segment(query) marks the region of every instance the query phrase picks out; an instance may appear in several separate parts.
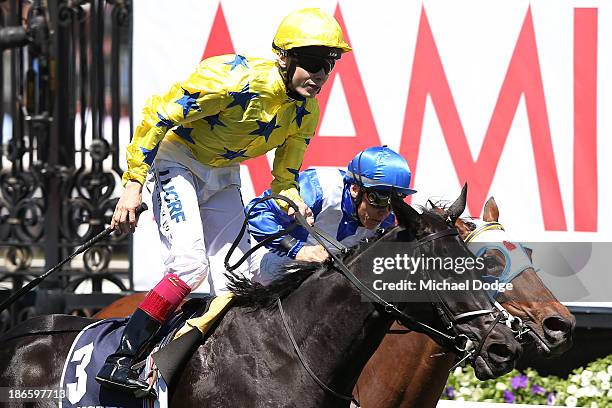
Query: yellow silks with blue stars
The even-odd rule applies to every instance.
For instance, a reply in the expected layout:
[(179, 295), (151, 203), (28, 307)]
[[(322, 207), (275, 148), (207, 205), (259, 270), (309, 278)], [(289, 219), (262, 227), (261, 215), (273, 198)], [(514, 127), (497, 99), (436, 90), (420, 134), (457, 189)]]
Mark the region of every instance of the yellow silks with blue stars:
[(163, 138), (182, 143), (190, 149), (196, 159), (204, 164), (215, 167), (223, 167), (262, 155), (276, 147), (272, 173), (274, 178), (271, 185), (272, 191), (294, 200), (300, 200), (297, 181), (297, 176), (308, 144), (316, 129), (319, 116), (319, 108), (316, 99), (293, 100), (287, 96), (285, 85), (275, 61), (234, 55), (224, 55), (206, 59), (200, 63), (196, 70), (186, 81), (173, 85), (166, 94), (153, 96), (147, 102), (143, 112), (143, 119), (137, 128), (132, 141), (127, 149), (128, 170), (123, 174), (123, 184), (132, 179), (143, 184)]

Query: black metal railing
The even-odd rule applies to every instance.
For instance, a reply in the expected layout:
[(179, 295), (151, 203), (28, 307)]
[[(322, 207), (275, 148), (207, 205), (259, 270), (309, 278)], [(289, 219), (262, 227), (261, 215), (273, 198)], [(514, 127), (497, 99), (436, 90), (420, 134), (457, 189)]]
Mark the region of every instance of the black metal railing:
[[(0, 115), (0, 147), (0, 255), (5, 262), (0, 261), (0, 296), (5, 297), (29, 280), (55, 265), (70, 254), (76, 247), (103, 230), (110, 220), (117, 198), (121, 172), (120, 143), (131, 136), (131, 1), (127, 0), (55, 0), (27, 2), (13, 0), (0, 3), (0, 49), (5, 50), (1, 72), (3, 97)], [(86, 315), (119, 295), (105, 293), (107, 286), (123, 292), (131, 289), (130, 238), (113, 236), (109, 240), (86, 251), (82, 257), (43, 282), (37, 290), (13, 306), (11, 310), (0, 317), (0, 332), (35, 314), (55, 312), (73, 312)]]

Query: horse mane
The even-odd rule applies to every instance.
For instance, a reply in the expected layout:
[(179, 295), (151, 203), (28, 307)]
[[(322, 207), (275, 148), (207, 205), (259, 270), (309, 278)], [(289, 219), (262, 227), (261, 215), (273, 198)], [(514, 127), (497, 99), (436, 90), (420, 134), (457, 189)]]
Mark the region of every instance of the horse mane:
[(235, 305), (247, 308), (253, 311), (260, 309), (265, 309), (272, 310), (276, 305), (276, 299), (283, 299), (298, 288), (312, 273), (323, 265), (316, 263), (296, 261), (281, 267), (281, 276), (269, 284), (265, 286), (258, 282), (253, 281), (243, 275), (239, 275), (231, 273), (225, 273), (229, 281), (227, 287), (235, 296)]

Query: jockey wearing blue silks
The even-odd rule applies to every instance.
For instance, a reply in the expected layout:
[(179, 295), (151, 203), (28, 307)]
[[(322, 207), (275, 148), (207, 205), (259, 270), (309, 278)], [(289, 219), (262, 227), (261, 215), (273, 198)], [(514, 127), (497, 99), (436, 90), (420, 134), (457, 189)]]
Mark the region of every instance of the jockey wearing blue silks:
[[(308, 206), (312, 209), (315, 221), (314, 225), (338, 240), (346, 246), (352, 246), (364, 239), (374, 236), (378, 228), (386, 228), (394, 225), (395, 220), (390, 207), (391, 193), (406, 196), (417, 192), (410, 188), (411, 172), (407, 162), (402, 156), (385, 146), (367, 148), (355, 156), (344, 170), (328, 168), (312, 169), (296, 174), (299, 183), (301, 195)], [(276, 239), (263, 248), (255, 252), (250, 261), (250, 270), (254, 274), (253, 279), (266, 284), (277, 278), (281, 266), (293, 260), (316, 262), (323, 262), (329, 257), (328, 251), (317, 243), (304, 228), (298, 227), (289, 234)], [(256, 204), (258, 197), (247, 204), (246, 211), (252, 210), (248, 229), (257, 242), (271, 235), (288, 227), (294, 221), (278, 205), (273, 199)], [(268, 190), (262, 196), (270, 195), (272, 191)]]

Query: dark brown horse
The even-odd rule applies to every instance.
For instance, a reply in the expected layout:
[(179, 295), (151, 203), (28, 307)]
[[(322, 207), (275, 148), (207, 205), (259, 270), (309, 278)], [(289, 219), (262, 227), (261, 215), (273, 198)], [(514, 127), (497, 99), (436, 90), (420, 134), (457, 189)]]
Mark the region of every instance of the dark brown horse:
[[(235, 307), (230, 309), (217, 328), (197, 350), (180, 375), (172, 399), (173, 407), (338, 407), (348, 407), (349, 403), (326, 391), (307, 373), (290, 342), (278, 309), (274, 307), (278, 299), (283, 299), (284, 309), (295, 340), (306, 360), (322, 383), (343, 394), (350, 394), (364, 365), (375, 350), (396, 317), (378, 303), (363, 302), (362, 295), (334, 265), (313, 266), (297, 264), (296, 272), (267, 287), (245, 281), (237, 281)], [(479, 352), (473, 363), (479, 375), (488, 378), (510, 371), (521, 349), (510, 329), (501, 324), (494, 313), (482, 313), (459, 320), (455, 317), (470, 312), (491, 309), (491, 302), (485, 292), (464, 291), (441, 297), (442, 303), (401, 303), (400, 310), (423, 322), (427, 322), (439, 330), (444, 330), (449, 320), (455, 322), (450, 336), (461, 334), (469, 337)], [(78, 327), (88, 324), (86, 319), (76, 318), (58, 327), (53, 316), (27, 322), (0, 338), (0, 387), (58, 387), (62, 365)], [(393, 202), (399, 226), (377, 240), (346, 255), (344, 261), (357, 278), (365, 278), (372, 271), (349, 261), (363, 250), (376, 251), (380, 244), (417, 242), (426, 256), (464, 258), (473, 256), (443, 218), (429, 210), (420, 215), (403, 202)], [(463, 276), (476, 279), (481, 272), (475, 268), (467, 270)], [(463, 211), (466, 198), (464, 194), (459, 201), (463, 205), (451, 212), (457, 216)], [(444, 271), (430, 270), (430, 274), (439, 278), (445, 276)], [(41, 402), (33, 406), (55, 406), (54, 402)]]
[[(354, 393), (364, 408), (406, 408), (410, 407), (419, 408), (435, 407), (447, 381), (449, 372), (456, 358), (454, 354), (445, 352), (443, 348), (429, 338), (418, 333), (408, 333), (400, 326), (394, 325), (363, 370)], [(572, 332), (575, 325), (575, 318), (554, 296), (546, 287), (532, 268), (528, 268), (512, 280), (513, 290), (501, 293), (497, 299), (507, 311), (523, 320), (530, 330), (522, 341), (531, 340), (539, 353), (548, 356), (558, 356), (569, 349), (572, 343)], [(499, 211), (494, 199), (490, 197), (484, 208), (483, 220), (487, 222), (497, 222), (499, 218)], [(455, 224), (464, 239), (477, 227), (472, 223), (458, 219)], [(486, 251), (486, 256), (495, 258), (501, 268), (505, 267), (506, 259), (499, 250), (491, 249)]]

